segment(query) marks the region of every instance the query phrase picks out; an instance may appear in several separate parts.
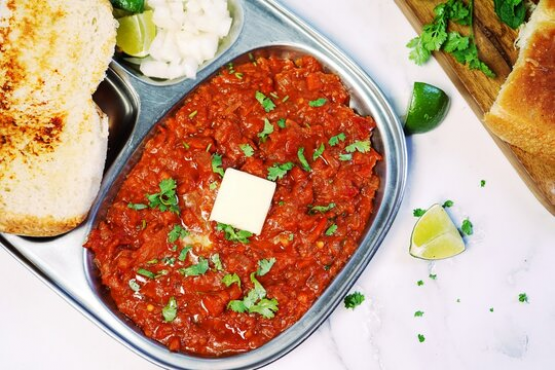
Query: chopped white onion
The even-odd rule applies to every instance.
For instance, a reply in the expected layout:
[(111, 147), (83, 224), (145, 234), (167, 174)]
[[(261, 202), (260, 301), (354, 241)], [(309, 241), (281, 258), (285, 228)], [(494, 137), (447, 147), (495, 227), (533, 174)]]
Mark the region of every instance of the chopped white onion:
[(148, 0), (147, 4), (154, 11), (153, 20), (157, 28), (157, 34), (151, 45), (149, 52), (150, 55), (141, 62), (140, 69), (143, 74), (147, 76), (168, 79), (178, 78), (184, 76), (188, 78), (195, 78), (199, 66), (216, 55), (220, 39), (228, 35), (232, 22), (228, 9), (227, 0)]

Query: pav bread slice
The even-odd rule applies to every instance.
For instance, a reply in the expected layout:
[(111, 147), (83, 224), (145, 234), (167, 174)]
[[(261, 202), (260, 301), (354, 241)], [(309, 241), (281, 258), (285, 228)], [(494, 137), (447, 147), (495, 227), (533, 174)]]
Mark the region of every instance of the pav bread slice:
[(70, 0), (51, 0), (44, 2), (21, 0), (0, 0), (0, 231), (31, 236), (54, 236), (71, 230), (84, 220), (99, 189), (106, 157), (108, 133), (108, 120), (92, 100), (92, 95), (104, 77), (115, 48), (116, 23), (109, 0), (74, 1)]
[(541, 0), (534, 12), (530, 20), (521, 32), (520, 39), (521, 50), (513, 70), (502, 87), (494, 104), (484, 120), (488, 128), (501, 139), (529, 153), (555, 158), (555, 0)]

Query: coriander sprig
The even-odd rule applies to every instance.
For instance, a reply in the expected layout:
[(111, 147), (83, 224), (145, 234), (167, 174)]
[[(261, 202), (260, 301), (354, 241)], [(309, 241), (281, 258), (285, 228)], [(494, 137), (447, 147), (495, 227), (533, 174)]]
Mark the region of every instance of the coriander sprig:
[[(470, 70), (479, 70), (489, 77), (494, 78), (495, 74), (479, 57), (477, 48), (472, 30), (472, 22), (473, 0), (466, 5), (462, 0), (449, 0), (434, 7), (434, 18), (432, 22), (424, 26), (421, 34), (417, 37), (410, 40), (406, 46), (411, 49), (409, 59), (414, 61), (418, 65), (422, 65), (430, 59), (432, 52), (442, 50), (450, 54), (460, 63), (467, 66)], [(470, 36), (464, 36), (459, 33), (454, 31), (448, 32), (448, 27), (449, 21), (470, 27)]]

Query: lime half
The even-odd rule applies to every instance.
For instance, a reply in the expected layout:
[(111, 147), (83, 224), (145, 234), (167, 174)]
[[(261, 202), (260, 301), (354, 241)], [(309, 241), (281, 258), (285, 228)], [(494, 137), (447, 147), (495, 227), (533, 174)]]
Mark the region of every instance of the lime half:
[(424, 213), (415, 224), (411, 238), (411, 244), (409, 253), (414, 257), (430, 260), (442, 259), (452, 257), (461, 253), (465, 250), (465, 244), (458, 230), (442, 206), (436, 203)]
[(125, 53), (131, 56), (138, 57), (144, 57), (148, 55), (150, 46), (156, 35), (156, 27), (153, 21), (153, 12), (150, 10), (141, 13), (123, 17), (118, 19), (119, 25), (117, 32), (116, 43), (119, 48)]
[(421, 82), (414, 82), (413, 91), (405, 122), (405, 132), (408, 134), (425, 133), (437, 127), (443, 120), (449, 108), (449, 98), (444, 91), (435, 86)]

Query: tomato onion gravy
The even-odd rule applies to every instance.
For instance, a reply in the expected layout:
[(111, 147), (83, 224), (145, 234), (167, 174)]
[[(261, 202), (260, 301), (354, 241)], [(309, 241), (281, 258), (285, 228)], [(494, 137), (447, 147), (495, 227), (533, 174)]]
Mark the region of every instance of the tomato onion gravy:
[[(149, 337), (162, 343), (172, 351), (210, 357), (226, 356), (254, 349), (271, 340), (299, 320), (343, 267), (358, 246), (373, 208), (373, 199), (380, 181), (373, 167), (382, 157), (369, 144), (375, 120), (356, 114), (349, 106), (349, 94), (337, 75), (326, 72), (318, 61), (309, 55), (294, 60), (272, 57), (259, 57), (238, 65), (229, 64), (187, 96), (179, 108), (157, 125), (145, 145), (139, 161), (129, 172), (107, 212), (90, 234), (85, 246), (92, 251), (103, 282), (120, 311), (129, 318)], [(208, 220), (223, 174), (226, 168), (233, 168), (278, 183), (262, 233), (257, 235)]]

